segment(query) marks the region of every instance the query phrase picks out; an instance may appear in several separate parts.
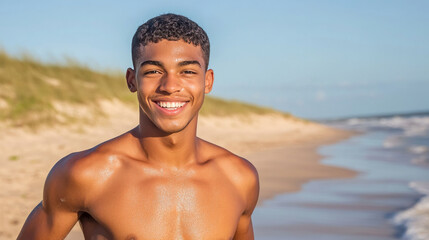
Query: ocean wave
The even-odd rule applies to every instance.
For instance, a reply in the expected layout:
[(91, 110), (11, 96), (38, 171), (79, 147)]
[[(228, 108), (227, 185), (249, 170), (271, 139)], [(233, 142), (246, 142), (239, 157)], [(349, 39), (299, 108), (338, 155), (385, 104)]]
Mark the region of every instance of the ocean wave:
[(389, 117), (384, 117), (362, 118), (351, 118), (346, 120), (345, 123), (348, 126), (354, 128), (358, 128), (366, 130), (373, 128), (396, 129), (403, 130), (404, 135), (409, 137), (416, 136), (423, 136), (429, 134), (429, 116), (409, 116), (405, 117), (397, 116), (393, 116)]
[(420, 166), (427, 166), (425, 167), (429, 166), (429, 161), (428, 157), (422, 155), (417, 157), (416, 157), (411, 160), (412, 163)]
[(389, 137), (384, 140), (383, 145), (384, 148), (394, 148), (402, 145), (403, 143), (402, 137), (394, 135)]
[(411, 182), (410, 187), (423, 194), (427, 196), (420, 199), (414, 206), (395, 215), (394, 220), (395, 224), (400, 225), (406, 226), (406, 230), (404, 238), (411, 240), (425, 240), (429, 239), (429, 182)]
[(421, 145), (417, 146), (412, 146), (407, 149), (412, 153), (417, 154), (422, 154), (428, 152), (428, 150), (429, 150), (427, 146), (424, 146)]

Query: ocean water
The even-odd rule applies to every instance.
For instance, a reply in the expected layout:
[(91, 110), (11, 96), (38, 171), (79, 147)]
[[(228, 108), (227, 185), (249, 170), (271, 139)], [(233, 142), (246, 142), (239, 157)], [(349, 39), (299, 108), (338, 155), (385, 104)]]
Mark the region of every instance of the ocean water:
[(429, 239), (429, 114), (424, 114), (347, 119), (328, 122), (332, 126), (360, 131), (362, 134), (336, 144), (323, 147), (319, 150), (321, 154), (326, 156), (322, 163), (348, 168), (360, 172), (357, 177), (350, 179), (316, 180), (304, 185), (302, 191), (296, 193), (279, 195), (272, 199), (266, 201), (256, 208), (253, 217), (256, 239), (279, 239), (374, 240), (406, 239), (415, 240)]

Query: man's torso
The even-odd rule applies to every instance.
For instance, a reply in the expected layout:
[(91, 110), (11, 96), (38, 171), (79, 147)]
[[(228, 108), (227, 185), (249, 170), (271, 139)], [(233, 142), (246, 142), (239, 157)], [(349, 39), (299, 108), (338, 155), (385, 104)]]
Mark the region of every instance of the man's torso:
[(158, 166), (154, 166), (146, 162), (136, 160), (122, 154), (115, 154), (104, 151), (101, 155), (95, 155), (84, 161), (99, 161), (99, 163), (89, 165), (95, 167), (96, 171), (91, 172), (93, 178), (99, 181), (86, 198), (85, 209), (81, 210), (80, 222), (86, 239), (232, 239), (236, 230), (238, 221), (245, 207), (243, 196), (235, 183), (230, 171), (225, 169), (229, 167), (225, 155), (226, 151), (211, 145), (207, 145), (207, 150), (214, 152), (212, 159), (205, 159), (199, 164), (195, 164), (179, 169), (174, 169)]

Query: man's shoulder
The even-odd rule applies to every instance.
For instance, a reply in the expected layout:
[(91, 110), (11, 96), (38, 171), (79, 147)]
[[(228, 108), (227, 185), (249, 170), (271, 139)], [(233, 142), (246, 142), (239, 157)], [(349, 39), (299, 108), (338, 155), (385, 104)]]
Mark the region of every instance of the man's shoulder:
[(255, 185), (258, 181), (258, 174), (256, 169), (252, 163), (246, 159), (235, 154), (226, 149), (206, 141), (202, 140), (204, 145), (204, 150), (208, 152), (209, 154), (207, 158), (209, 161), (213, 161), (216, 165), (220, 167), (225, 174), (225, 175), (229, 177), (231, 181), (241, 186), (243, 185)]
[(259, 178), (258, 173), (256, 169), (251, 162), (244, 158), (234, 154), (227, 150), (223, 148), (210, 143), (204, 141), (204, 150), (210, 153), (208, 160), (213, 162), (233, 185), (243, 200), (245, 204), (244, 212), (247, 214), (251, 214), (257, 202), (258, 197), (259, 193)]
[(74, 182), (79, 183), (86, 184), (90, 182), (94, 179), (98, 177), (97, 175), (101, 174), (103, 169), (104, 169), (113, 162), (108, 159), (112, 158), (113, 154), (105, 149), (102, 144), (93, 148), (78, 152), (73, 153), (67, 156), (62, 159), (54, 166), (53, 171), (57, 171), (62, 172), (61, 177), (68, 178)]
[(93, 179), (96, 178), (97, 172), (103, 164), (105, 158), (104, 154), (100, 154), (96, 149), (90, 149), (79, 152), (71, 153), (57, 162), (51, 170), (49, 174), (47, 179), (47, 183), (48, 187), (53, 184), (48, 184), (54, 182), (62, 185), (63, 190), (71, 190), (75, 188), (79, 188), (85, 186), (89, 186)]
[(101, 188), (118, 167), (119, 168), (121, 165), (120, 157), (122, 154), (120, 146), (123, 144), (123, 135), (100, 144), (92, 148), (78, 152), (71, 153), (58, 161), (51, 170), (46, 181), (45, 190), (49, 190), (58, 185), (61, 191), (76, 192), (82, 193), (93, 192), (99, 188)]

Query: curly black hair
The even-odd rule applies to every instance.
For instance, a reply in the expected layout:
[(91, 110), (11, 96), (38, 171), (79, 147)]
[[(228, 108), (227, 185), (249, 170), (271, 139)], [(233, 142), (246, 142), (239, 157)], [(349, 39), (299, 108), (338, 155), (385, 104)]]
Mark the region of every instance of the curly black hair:
[(210, 44), (209, 39), (206, 33), (198, 24), (184, 16), (168, 13), (170, 14), (165, 14), (152, 18), (138, 28), (132, 39), (132, 58), (134, 67), (137, 59), (140, 53), (140, 47), (152, 42), (152, 43), (156, 43), (162, 40), (176, 41), (181, 40), (196, 46), (200, 46), (202, 51), (206, 69), (208, 68), (210, 52)]

